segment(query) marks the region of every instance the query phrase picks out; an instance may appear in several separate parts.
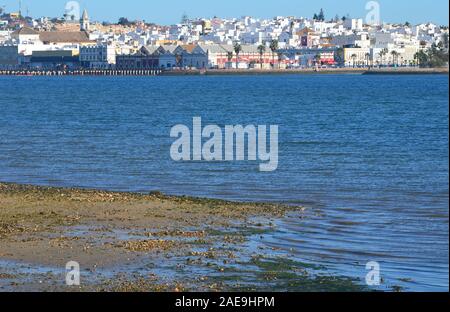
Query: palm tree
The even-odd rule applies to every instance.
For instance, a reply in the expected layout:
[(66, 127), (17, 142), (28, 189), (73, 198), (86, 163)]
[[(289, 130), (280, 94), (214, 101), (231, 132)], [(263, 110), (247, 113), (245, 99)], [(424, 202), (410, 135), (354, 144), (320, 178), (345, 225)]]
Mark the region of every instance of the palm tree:
[(366, 65), (369, 69), (369, 63), (371, 54), (369, 53), (366, 53), (365, 55)]
[(355, 68), (355, 63), (357, 56), (356, 54), (352, 54), (351, 56), (353, 65), (353, 68)]
[(342, 47), (340, 47), (336, 50), (335, 57), (335, 61), (339, 63), (345, 63), (344, 50)]
[(380, 61), (381, 66), (383, 64), (384, 52), (382, 49), (379, 53)]
[(315, 62), (316, 66), (320, 64), (321, 58), (321, 54), (319, 53), (317, 53), (314, 57)]
[(239, 67), (239, 54), (240, 54), (242, 50), (242, 47), (237, 41), (234, 46), (234, 51), (236, 55), (236, 69), (240, 68)]
[(274, 67), (275, 64), (275, 53), (278, 49), (278, 40), (274, 39), (275, 40), (272, 40), (270, 44), (270, 48), (272, 52), (272, 62)]
[(233, 53), (234, 52), (231, 51), (227, 52), (227, 56), (228, 62), (231, 62), (233, 58)]
[(381, 62), (383, 66), (384, 56), (387, 55), (388, 51), (388, 50), (387, 48), (383, 48), (380, 52), (379, 55), (380, 53), (381, 61)]
[(420, 67), (428, 67), (430, 62), (430, 58), (431, 56), (427, 53), (422, 50), (421, 50), (417, 52), (417, 63), (419, 66)]
[(262, 70), (263, 67), (263, 54), (264, 54), (266, 50), (266, 46), (262, 44), (257, 47), (259, 48), (257, 48), (260, 55), (260, 66)]
[(399, 56), (398, 51), (397, 53), (394, 49), (391, 53), (392, 57), (392, 62), (394, 66), (395, 66), (399, 65), (397, 64), (398, 62), (398, 54)]
[(227, 52), (227, 57), (228, 63), (231, 63), (233, 58), (233, 53), (234, 52), (231, 51)]
[(418, 52), (417, 51), (414, 55), (414, 63), (417, 67), (419, 64), (419, 59), (420, 53)]

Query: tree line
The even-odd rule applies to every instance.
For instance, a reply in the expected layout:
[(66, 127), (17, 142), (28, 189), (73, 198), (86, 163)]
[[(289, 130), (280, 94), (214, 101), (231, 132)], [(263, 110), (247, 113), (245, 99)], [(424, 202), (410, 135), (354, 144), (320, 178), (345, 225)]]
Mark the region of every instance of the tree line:
[(425, 50), (421, 50), (415, 54), (414, 58), (419, 66), (424, 68), (429, 67), (442, 67), (448, 64), (449, 56), (448, 51), (448, 34), (444, 34), (442, 41), (437, 44), (433, 43), (430, 49)]

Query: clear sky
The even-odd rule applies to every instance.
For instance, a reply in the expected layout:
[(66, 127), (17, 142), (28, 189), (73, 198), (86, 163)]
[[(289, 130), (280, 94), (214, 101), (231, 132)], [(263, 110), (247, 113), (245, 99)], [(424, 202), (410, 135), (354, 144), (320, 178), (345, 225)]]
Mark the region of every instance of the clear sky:
[[(185, 13), (190, 17), (203, 17), (210, 18), (215, 16), (224, 17), (238, 17), (246, 15), (265, 18), (269, 18), (279, 15), (286, 16), (311, 17), (323, 7), (326, 18), (332, 18), (337, 14), (341, 16), (348, 14), (353, 17), (359, 17), (363, 18), (366, 16), (365, 5), (369, 0), (250, 0), (119, 0), (80, 0), (79, 2), (82, 8), (86, 7), (92, 20), (116, 22), (120, 16), (127, 17), (132, 20), (138, 19), (165, 25), (177, 23), (181, 20), (181, 16)], [(443, 25), (448, 25), (449, 0), (377, 0), (380, 4), (381, 19), (386, 22), (408, 22), (413, 23), (432, 22)], [(63, 17), (66, 0), (22, 0), (22, 10), (24, 14), (28, 8), (30, 16), (37, 17), (45, 16), (54, 17)], [(0, 6), (5, 6), (6, 11), (18, 11), (19, 0), (0, 0)]]

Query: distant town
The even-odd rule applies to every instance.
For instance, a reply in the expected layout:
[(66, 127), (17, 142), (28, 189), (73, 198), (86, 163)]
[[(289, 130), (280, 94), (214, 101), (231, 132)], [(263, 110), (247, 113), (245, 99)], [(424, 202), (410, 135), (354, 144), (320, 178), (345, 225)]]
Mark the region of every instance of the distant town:
[(0, 70), (161, 70), (165, 71), (223, 69), (258, 69), (262, 70), (285, 69), (325, 68), (440, 67), (448, 66), (448, 26), (429, 23), (414, 25), (407, 22), (399, 23), (365, 23), (363, 19), (344, 16), (327, 17), (322, 8), (312, 17), (276, 17), (272, 19), (261, 19), (250, 17), (224, 19), (216, 17), (211, 19), (181, 17), (179, 24), (164, 26), (121, 18), (116, 23), (94, 22), (85, 8), (79, 18), (72, 14), (66, 14), (59, 18), (34, 18), (25, 16), (20, 12), (5, 12), (0, 8)]

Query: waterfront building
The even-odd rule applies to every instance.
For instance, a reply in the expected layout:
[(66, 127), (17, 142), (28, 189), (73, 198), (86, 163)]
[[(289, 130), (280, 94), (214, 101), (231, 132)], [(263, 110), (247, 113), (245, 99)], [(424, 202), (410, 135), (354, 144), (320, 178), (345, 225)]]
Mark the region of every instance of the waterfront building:
[[(7, 15), (2, 16), (3, 23), (0, 27), (0, 46), (17, 46), (17, 57), (10, 47), (0, 49), (0, 61), (5, 67), (29, 63), (34, 51), (79, 51), (80, 64), (85, 67), (94, 68), (110, 68), (114, 66), (114, 56), (119, 57), (121, 65), (130, 68), (162, 68), (166, 69), (183, 68), (273, 68), (313, 66), (317, 64), (332, 65), (337, 58), (335, 52), (325, 50), (340, 48), (339, 63), (349, 66), (360, 66), (369, 62), (375, 65), (406, 65), (414, 63), (414, 55), (417, 51), (431, 48), (433, 44), (445, 45), (448, 28), (429, 23), (414, 25), (384, 23), (383, 25), (364, 25), (361, 19), (348, 18), (344, 20), (336, 18), (331, 21), (321, 21), (290, 16), (284, 17), (279, 16), (272, 19), (261, 19), (250, 17), (224, 19), (220, 18), (187, 20), (179, 24), (168, 26), (150, 24), (140, 21), (124, 24), (95, 23), (90, 20), (87, 10), (84, 10), (81, 18), (77, 21), (71, 16), (70, 22), (45, 18), (23, 21)], [(273, 40), (278, 40), (279, 51), (272, 53), (268, 44)], [(237, 41), (243, 48), (237, 57), (233, 46)], [(266, 50), (261, 56), (257, 49), (258, 45), (266, 45)], [(297, 54), (290, 53), (298, 50)]]
[(256, 64), (260, 64), (262, 60), (263, 67), (267, 67), (267, 65), (273, 63), (278, 64), (279, 62), (277, 53), (273, 54), (269, 48), (261, 55), (258, 49), (258, 46), (252, 45), (241, 45), (242, 50), (237, 56), (233, 45), (215, 44), (198, 44), (193, 50), (193, 53), (200, 55), (206, 55), (207, 61), (207, 68), (214, 68), (218, 69), (231, 68), (236, 68), (236, 64), (240, 68), (244, 68), (257, 67)]
[(302, 67), (303, 68), (308, 67), (312, 67), (316, 65), (334, 65), (338, 64), (338, 47), (327, 47), (325, 48), (294, 48), (280, 49), (278, 52), (283, 55), (285, 59), (284, 63), (288, 66), (292, 68)]
[(153, 52), (153, 56), (157, 57), (158, 61), (158, 67), (162, 69), (171, 69), (175, 67), (181, 67), (180, 60), (176, 58), (175, 51), (179, 47), (176, 45), (162, 45), (158, 48), (157, 48), (155, 52)]
[(79, 58), (78, 53), (72, 50), (56, 50), (52, 51), (34, 51), (30, 59), (29, 63), (27, 67), (31, 69), (46, 70), (51, 70), (56, 69), (60, 70), (71, 69), (75, 69), (79, 67)]
[(158, 47), (152, 46), (145, 46), (135, 53), (131, 54), (121, 54), (116, 56), (116, 68), (120, 70), (145, 69), (147, 70), (152, 69), (159, 69), (159, 60), (155, 53)]
[[(242, 50), (239, 55), (239, 59), (238, 60), (233, 58), (233, 60), (237, 61), (241, 64), (240, 68), (255, 68), (259, 67), (260, 63), (265, 64), (270, 64), (273, 62), (282, 63), (281, 54), (273, 55), (272, 51), (268, 48), (266, 48), (266, 51), (261, 55), (258, 49), (258, 46), (254, 45), (242, 45)], [(235, 55), (236, 58), (238, 57)]]
[(80, 65), (85, 68), (110, 69), (114, 67), (116, 63), (116, 50), (115, 46), (106, 44), (101, 44), (103, 45), (83, 46), (80, 47), (80, 52), (79, 56), (80, 60)]
[(177, 58), (181, 57), (181, 68), (185, 68), (206, 69), (208, 65), (208, 55), (201, 50), (195, 50), (196, 46), (192, 44), (190, 45), (181, 45), (176, 49), (175, 54)]
[(203, 54), (207, 56), (207, 68), (225, 68), (225, 64), (229, 61), (228, 58), (228, 53), (233, 53), (233, 48), (226, 48), (222, 45), (218, 44), (203, 44), (199, 43), (193, 50), (193, 53), (199, 54)]
[(16, 68), (19, 64), (18, 53), (18, 45), (1, 45), (0, 48), (0, 69), (12, 69)]
[(344, 48), (344, 62), (345, 66), (350, 67), (355, 67), (366, 66), (366, 65), (371, 63), (371, 59), (372, 55), (371, 50), (370, 48), (365, 48), (354, 47), (350, 48)]

